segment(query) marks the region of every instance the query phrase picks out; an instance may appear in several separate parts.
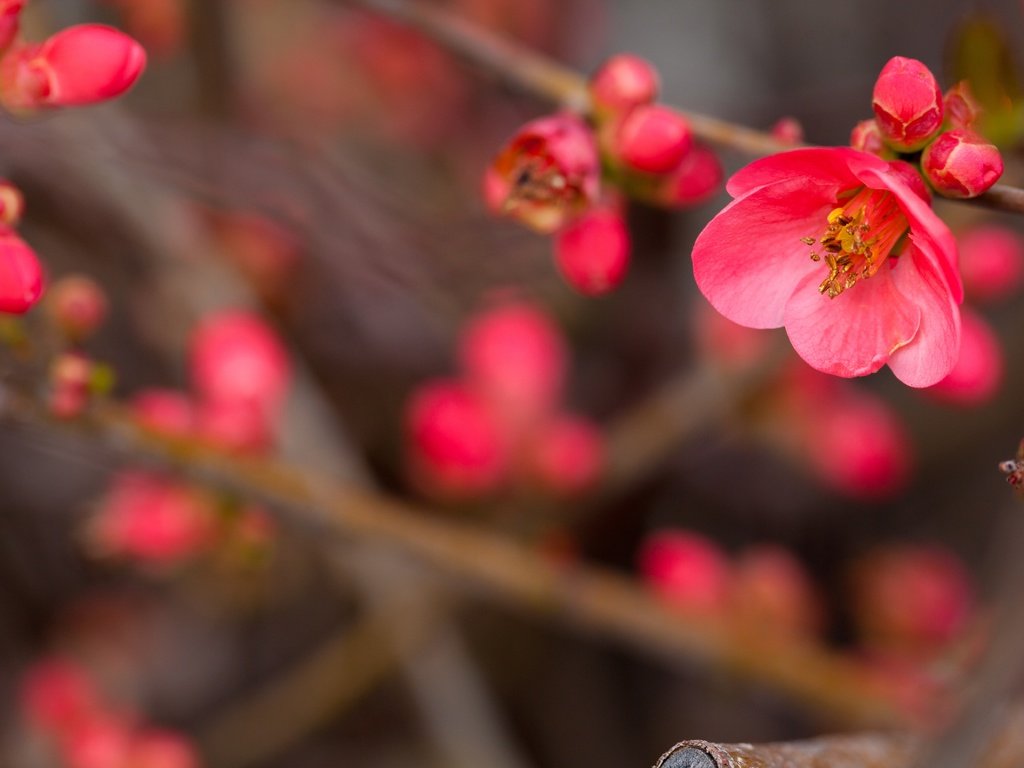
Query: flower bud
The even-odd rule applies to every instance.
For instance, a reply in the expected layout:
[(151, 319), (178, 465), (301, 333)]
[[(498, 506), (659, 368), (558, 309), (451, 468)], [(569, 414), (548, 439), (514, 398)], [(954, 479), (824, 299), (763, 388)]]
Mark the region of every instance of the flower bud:
[(568, 415), (562, 415), (545, 425), (535, 437), (535, 444), (530, 463), (533, 475), (542, 487), (559, 496), (572, 496), (585, 492), (597, 482), (604, 463), (604, 446), (602, 436), (596, 427), (585, 419)]
[(199, 761), (194, 746), (182, 736), (173, 732), (150, 728), (137, 733), (133, 738), (127, 765), (137, 768), (199, 768)]
[(506, 477), (508, 459), (499, 425), (491, 411), (481, 399), (458, 381), (438, 380), (421, 386), (415, 391), (407, 404), (405, 422), (410, 470), (415, 481), (427, 491), (442, 496), (457, 498), (469, 498), (494, 491)]
[(960, 351), (957, 362), (949, 374), (941, 381), (925, 391), (944, 401), (965, 406), (977, 406), (990, 400), (997, 392), (1002, 382), (1004, 366), (1002, 348), (993, 330), (979, 315), (967, 309), (961, 309), (962, 326)]
[(71, 340), (77, 342), (87, 338), (102, 324), (106, 317), (108, 306), (106, 296), (101, 287), (91, 278), (81, 275), (67, 275), (54, 282), (48, 293), (45, 305), (55, 325)]
[(90, 393), (90, 387), (93, 371), (93, 363), (85, 356), (76, 352), (69, 352), (58, 355), (53, 361), (50, 373), (51, 389), (49, 403), (51, 412), (59, 418), (72, 418), (80, 414), (88, 404)]
[(797, 145), (804, 141), (804, 132), (802, 124), (794, 117), (787, 116), (779, 119), (772, 127), (770, 131), (772, 137), (781, 143), (792, 145)]
[(24, 198), (20, 190), (11, 182), (4, 180), (0, 180), (0, 223), (13, 228), (20, 220), (24, 211)]
[(21, 707), (28, 721), (35, 727), (53, 734), (64, 734), (95, 715), (101, 708), (100, 697), (92, 679), (80, 665), (67, 659), (56, 657), (33, 664), (27, 671), (22, 681), (20, 693)]
[(136, 421), (141, 427), (166, 436), (182, 438), (191, 436), (195, 429), (195, 409), (189, 397), (184, 393), (174, 390), (153, 388), (141, 391), (131, 399), (130, 409)]
[(623, 114), (635, 107), (653, 102), (659, 90), (659, 79), (656, 69), (646, 60), (630, 54), (619, 54), (605, 62), (590, 81), (589, 88), (594, 108), (597, 113), (608, 115)]
[(498, 155), (485, 176), (485, 197), (490, 208), (496, 213), (509, 216), (540, 233), (549, 234), (561, 228), (570, 219), (588, 209), (597, 200), (600, 180), (600, 163), (597, 146), (590, 127), (580, 118), (570, 113), (561, 113), (526, 123)]
[(11, 45), (17, 37), (20, 26), (20, 15), (24, 7), (26, 0), (0, 0), (0, 51)]
[(969, 231), (959, 237), (959, 265), (966, 295), (976, 301), (994, 301), (1006, 298), (1019, 290), (1024, 274), (1024, 243), (1017, 232), (1001, 226), (987, 225)]
[(581, 293), (588, 295), (597, 295), (605, 293), (616, 287), (624, 279), (630, 256), (630, 238), (625, 222), (617, 211), (607, 208), (599, 208), (583, 214), (557, 234), (554, 245), (556, 264), (567, 283)]
[(855, 149), (886, 158), (892, 157), (893, 153), (885, 144), (881, 131), (875, 119), (859, 121), (852, 130), (850, 138), (850, 146)]
[(64, 29), (40, 44), (17, 45), (7, 52), (0, 63), (0, 92), (5, 107), (19, 109), (87, 105), (115, 98), (130, 88), (142, 73), (146, 60), (145, 51), (134, 39), (111, 27), (95, 24), (83, 24)]
[(32, 248), (10, 229), (0, 226), (0, 312), (16, 314), (24, 313), (38, 301), (43, 291), (44, 278), (41, 266)]
[(815, 635), (820, 629), (822, 622), (822, 607), (809, 576), (799, 561), (787, 550), (779, 546), (761, 545), (746, 550), (737, 558), (733, 571), (731, 603), (737, 619), (748, 629), (759, 632), (769, 632), (778, 637), (803, 638)]
[(719, 192), (722, 187), (723, 171), (717, 156), (713, 150), (701, 143), (695, 142), (688, 153), (674, 170), (662, 179), (653, 197), (653, 202), (672, 208), (681, 208), (700, 204)]
[(626, 167), (642, 172), (656, 174), (667, 173), (678, 166), (692, 146), (693, 140), (689, 123), (681, 114), (663, 105), (654, 104), (639, 106), (628, 113), (615, 132), (611, 149), (614, 156)]
[(971, 128), (980, 117), (983, 110), (980, 104), (975, 98), (967, 80), (962, 80), (947, 91), (944, 97), (945, 116), (948, 125), (953, 128)]
[(921, 148), (941, 129), (943, 121), (943, 98), (936, 79), (929, 69), (921, 61), (897, 56), (892, 58), (882, 69), (874, 87), (872, 105), (882, 135), (889, 146), (901, 152), (915, 151)]
[(921, 158), (921, 167), (926, 177), (936, 191), (943, 196), (957, 198), (973, 198), (983, 193), (998, 181), (1003, 172), (1003, 161), (997, 148), (979, 135), (968, 129), (955, 129), (941, 134), (925, 148)]
[(725, 609), (730, 588), (731, 572), (729, 563), (716, 545), (705, 537), (695, 533), (676, 530), (663, 530), (650, 535), (643, 542), (639, 555), (639, 570), (644, 581), (657, 595), (672, 605), (685, 611), (705, 614), (720, 612)]
[(135, 765), (129, 762), (134, 733), (133, 726), (127, 718), (102, 711), (99, 715), (83, 723), (78, 727), (65, 734), (59, 744), (63, 759), (62, 764), (68, 768), (109, 768), (113, 766)]
[(195, 416), (197, 435), (203, 440), (212, 445), (227, 451), (256, 454), (268, 451), (273, 446), (274, 428), (271, 412), (259, 402), (251, 400), (210, 400), (200, 404)]

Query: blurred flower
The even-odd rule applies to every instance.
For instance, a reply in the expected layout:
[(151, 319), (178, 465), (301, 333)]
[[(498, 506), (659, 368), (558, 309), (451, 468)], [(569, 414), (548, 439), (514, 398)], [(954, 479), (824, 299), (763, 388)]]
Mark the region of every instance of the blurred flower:
[(629, 235), (623, 215), (613, 208), (601, 206), (581, 215), (556, 234), (555, 243), (556, 264), (567, 283), (584, 295), (600, 295), (613, 289), (623, 280), (629, 261), (631, 248)]
[(592, 77), (589, 83), (589, 91), (595, 110), (610, 117), (624, 114), (635, 107), (653, 102), (660, 88), (658, 73), (650, 62), (640, 57), (630, 54), (618, 54), (605, 62)]
[(931, 395), (948, 402), (966, 406), (976, 406), (989, 401), (997, 392), (1002, 382), (1004, 366), (1002, 348), (993, 330), (983, 318), (971, 310), (964, 309), (962, 317), (962, 342), (957, 363), (945, 378), (926, 390)]
[(823, 607), (810, 578), (803, 566), (789, 551), (779, 546), (759, 545), (743, 551), (735, 561), (731, 586), (731, 608), (737, 621), (758, 634), (764, 633), (783, 638), (809, 638), (821, 631)]
[(1007, 298), (1020, 289), (1024, 272), (1024, 244), (1016, 231), (998, 225), (990, 224), (969, 230), (959, 237), (960, 269), (967, 297), (976, 301), (992, 301)]
[(45, 305), (55, 325), (59, 329), (72, 341), (81, 341), (92, 335), (105, 320), (108, 312), (108, 302), (103, 288), (93, 279), (85, 275), (71, 274), (62, 277), (55, 281), (49, 289)]
[(772, 127), (770, 133), (776, 140), (783, 143), (795, 145), (804, 141), (804, 132), (802, 124), (794, 117), (787, 116), (779, 119)]
[(569, 415), (559, 415), (541, 427), (534, 436), (532, 449), (530, 453), (532, 474), (541, 487), (558, 496), (571, 496), (580, 494), (592, 488), (599, 478), (604, 465), (604, 441), (598, 429), (587, 420)]
[(649, 535), (641, 546), (638, 558), (638, 565), (641, 576), (650, 589), (665, 601), (682, 610), (697, 613), (717, 613), (726, 610), (732, 575), (727, 559), (712, 541), (696, 533), (678, 530), (662, 530)]

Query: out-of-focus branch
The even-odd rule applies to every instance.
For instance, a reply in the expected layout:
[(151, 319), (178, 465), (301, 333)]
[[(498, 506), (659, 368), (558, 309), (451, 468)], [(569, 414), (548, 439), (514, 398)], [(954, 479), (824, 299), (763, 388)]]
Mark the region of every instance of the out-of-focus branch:
[[(578, 73), (549, 58), (490, 32), (422, 0), (348, 0), (353, 3), (383, 14), (417, 29), (458, 54), (496, 74), (517, 87), (568, 108), (583, 112), (590, 110), (586, 79)], [(770, 134), (691, 111), (679, 110), (689, 121), (694, 134), (712, 143), (756, 155), (765, 155), (792, 149), (793, 145), (780, 142)], [(1024, 214), (1024, 189), (997, 184), (984, 194), (968, 202), (992, 209)]]
[(439, 519), (430, 513), (375, 492), (335, 483), (272, 460), (230, 456), (197, 444), (158, 437), (140, 430), (124, 412), (114, 406), (99, 406), (77, 421), (55, 421), (35, 399), (10, 389), (4, 395), (0, 419), (10, 425), (49, 426), (78, 433), (136, 461), (145, 461), (185, 477), (266, 505), (322, 536), (384, 545), (411, 556), (451, 578), (451, 583), (464, 591), (484, 593), (543, 618), (562, 620), (676, 663), (699, 663), (759, 682), (810, 706), (812, 710), (850, 723), (891, 724), (903, 718), (883, 691), (867, 680), (855, 663), (815, 645), (780, 641), (737, 634), (726, 622), (709, 618), (686, 617), (668, 609), (630, 579), (600, 568), (557, 565), (531, 549), (480, 529)]

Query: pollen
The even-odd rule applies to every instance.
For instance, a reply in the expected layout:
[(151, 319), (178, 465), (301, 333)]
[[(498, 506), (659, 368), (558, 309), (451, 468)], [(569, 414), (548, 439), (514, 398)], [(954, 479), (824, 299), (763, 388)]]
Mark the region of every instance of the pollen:
[(908, 222), (891, 192), (862, 188), (843, 206), (834, 208), (827, 214), (825, 231), (819, 238), (807, 237), (801, 238), (802, 243), (811, 247), (810, 259), (816, 262), (823, 261), (829, 271), (817, 290), (832, 300), (858, 283), (875, 275), (882, 264), (909, 229)]

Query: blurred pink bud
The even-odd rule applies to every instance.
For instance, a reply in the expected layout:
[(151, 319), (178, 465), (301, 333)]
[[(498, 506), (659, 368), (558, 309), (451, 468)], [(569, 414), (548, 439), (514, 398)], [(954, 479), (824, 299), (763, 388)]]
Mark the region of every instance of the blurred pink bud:
[(548, 315), (536, 307), (525, 303), (511, 303), (481, 313), (470, 319), (459, 336), (458, 355), (469, 386), (487, 402), (505, 430), (520, 436), (544, 420), (553, 409), (562, 389), (566, 371), (566, 352), (560, 331)]
[(75, 274), (61, 277), (50, 286), (45, 305), (55, 325), (70, 339), (77, 342), (89, 337), (106, 319), (108, 308), (106, 295), (102, 288), (90, 277)]
[(0, 312), (5, 313), (20, 314), (25, 312), (37, 302), (42, 294), (44, 283), (42, 268), (33, 249), (9, 228), (0, 225)]
[(976, 301), (993, 301), (1006, 298), (1019, 290), (1024, 274), (1024, 243), (1016, 231), (997, 225), (987, 225), (970, 230), (959, 237), (959, 264), (966, 295)]
[(870, 553), (856, 564), (852, 574), (853, 604), (854, 618), (869, 645), (906, 652), (925, 653), (936, 650), (957, 638), (965, 629), (974, 612), (975, 601), (970, 577), (965, 567), (953, 553), (939, 546), (908, 545), (883, 548)]
[(653, 199), (660, 204), (670, 207), (679, 208), (700, 204), (721, 191), (723, 179), (723, 170), (715, 152), (700, 142), (695, 142), (680, 164), (670, 173), (661, 180)]
[(885, 403), (855, 389), (839, 388), (833, 391), (829, 402), (813, 411), (807, 430), (807, 458), (823, 481), (843, 493), (862, 498), (879, 498), (891, 495), (901, 489), (908, 479), (911, 465), (911, 447), (899, 418)]
[(248, 403), (257, 407), (269, 418), (283, 401), (290, 380), (290, 364), (284, 347), (274, 331), (256, 314), (239, 310), (227, 310), (207, 315), (193, 333), (190, 342), (190, 371), (195, 390), (203, 401), (220, 404)]
[(81, 723), (90, 718), (101, 709), (101, 700), (93, 681), (81, 666), (67, 659), (55, 657), (33, 664), (26, 672), (21, 685), (21, 706), (29, 722), (35, 727), (55, 735), (67, 733)]
[(715, 310), (706, 302), (697, 302), (695, 306), (696, 314), (693, 325), (696, 336), (696, 343), (701, 355), (728, 370), (741, 370), (749, 368), (765, 358), (772, 345), (773, 334), (763, 329), (756, 329), (739, 325), (726, 318)]
[(628, 230), (621, 214), (613, 209), (602, 207), (586, 212), (571, 222), (557, 234), (554, 245), (556, 262), (563, 277), (569, 285), (585, 295), (600, 295), (614, 289), (624, 278), (629, 261), (631, 248)]
[(175, 483), (158, 475), (142, 472), (127, 472), (116, 476), (89, 527), (89, 539), (101, 555), (124, 556), (158, 564), (177, 563), (207, 548), (216, 535), (215, 512), (212, 500), (201, 492)]
[(51, 388), (49, 406), (52, 413), (59, 418), (72, 418), (79, 415), (85, 408), (89, 401), (91, 380), (94, 368), (91, 360), (81, 353), (69, 352), (60, 354), (51, 363), (50, 378)]
[(199, 762), (196, 750), (189, 741), (179, 734), (157, 729), (147, 729), (136, 734), (131, 743), (130, 756), (126, 764), (132, 768), (198, 768)]
[(917, 196), (930, 205), (932, 200), (932, 196), (928, 186), (915, 166), (905, 161), (899, 160), (894, 160), (889, 162), (889, 167), (892, 172), (903, 180), (904, 182)]
[(954, 128), (971, 128), (980, 117), (983, 109), (974, 96), (967, 80), (962, 80), (947, 91), (944, 98), (945, 114), (948, 125)]
[(60, 31), (42, 43), (16, 46), (9, 50), (0, 63), (0, 89), (4, 105), (11, 109), (87, 105), (115, 98), (130, 88), (142, 73), (146, 62), (145, 51), (135, 40), (114, 28), (96, 24), (84, 24), (70, 27)]
[(570, 496), (584, 492), (596, 484), (604, 465), (604, 443), (602, 435), (595, 425), (584, 419), (563, 414), (547, 424), (536, 434), (531, 467), (536, 478), (543, 487), (557, 495)]
[(674, 606), (687, 611), (703, 613), (722, 612), (726, 606), (732, 576), (730, 566), (724, 555), (712, 541), (698, 534), (679, 530), (662, 530), (649, 535), (642, 544), (639, 554), (639, 571), (646, 584), (659, 596)]
[(888, 159), (894, 154), (886, 146), (880, 129), (875, 119), (859, 121), (852, 130), (850, 138), (850, 146), (855, 149)]
[(624, 117), (614, 136), (612, 150), (617, 159), (630, 168), (647, 173), (658, 174), (667, 173), (677, 167), (691, 148), (693, 141), (692, 133), (688, 122), (684, 116), (663, 105), (654, 104), (637, 106)]
[(619, 54), (606, 61), (595, 74), (589, 84), (590, 95), (596, 112), (607, 114), (623, 114), (635, 107), (653, 102), (659, 90), (659, 78), (657, 72), (651, 63), (640, 57), (629, 54)]
[(123, 719), (109, 715), (101, 715), (85, 722), (66, 735), (61, 742), (61, 750), (67, 768), (136, 768), (130, 759), (134, 736), (132, 724)]
[(196, 418), (193, 404), (187, 395), (179, 391), (166, 389), (148, 389), (135, 394), (130, 403), (130, 409), (138, 424), (144, 428), (168, 436), (183, 438), (191, 436), (195, 430)]
[(257, 402), (244, 400), (211, 400), (200, 403), (195, 417), (197, 435), (209, 443), (225, 450), (246, 453), (264, 453), (272, 447), (274, 428), (267, 410)]
[(785, 144), (796, 145), (804, 141), (804, 132), (802, 124), (795, 118), (787, 116), (779, 119), (772, 127), (770, 132), (773, 138), (780, 142)]
[(993, 330), (983, 318), (966, 307), (961, 310), (962, 330), (961, 344), (958, 360), (949, 375), (926, 391), (932, 395), (948, 402), (966, 406), (975, 406), (985, 403), (996, 394), (1002, 382), (1004, 367), (1002, 348)]
[(505, 478), (508, 464), (508, 458), (498, 423), (485, 403), (458, 381), (438, 380), (420, 386), (411, 396), (406, 409), (407, 450), (413, 478), (428, 491), (444, 496), (465, 498), (488, 493), (496, 489)]
[(983, 193), (996, 183), (1003, 173), (1003, 160), (997, 147), (969, 129), (955, 129), (941, 134), (924, 149), (921, 158), (921, 167), (927, 179), (940, 195), (956, 198), (973, 198)]
[(209, 213), (209, 220), (220, 244), (229, 258), (268, 296), (279, 294), (287, 285), (287, 277), (292, 274), (300, 259), (300, 242), (296, 235), (280, 223), (266, 216), (238, 211)]
[(488, 204), (495, 213), (512, 217), (538, 232), (549, 234), (561, 228), (568, 220), (589, 208), (596, 200), (599, 192), (600, 164), (596, 142), (589, 126), (579, 117), (570, 113), (562, 113), (532, 121), (524, 125), (493, 161), (485, 181), (485, 194)]
[(822, 622), (822, 605), (808, 574), (800, 562), (787, 550), (779, 546), (763, 545), (753, 547), (743, 552), (736, 560), (732, 585), (732, 604), (738, 620), (757, 632), (767, 632), (784, 637), (807, 637), (820, 632)]
[(896, 56), (889, 60), (880, 73), (874, 87), (872, 104), (879, 128), (887, 144), (897, 150), (903, 152), (919, 150), (940, 131), (943, 121), (943, 98), (936, 79), (927, 66), (918, 60)]
[(0, 0), (0, 52), (14, 41), (18, 34), (20, 26), (20, 15), (27, 0)]
[(24, 198), (20, 190), (11, 182), (0, 179), (0, 223), (13, 227), (19, 222), (24, 212)]

